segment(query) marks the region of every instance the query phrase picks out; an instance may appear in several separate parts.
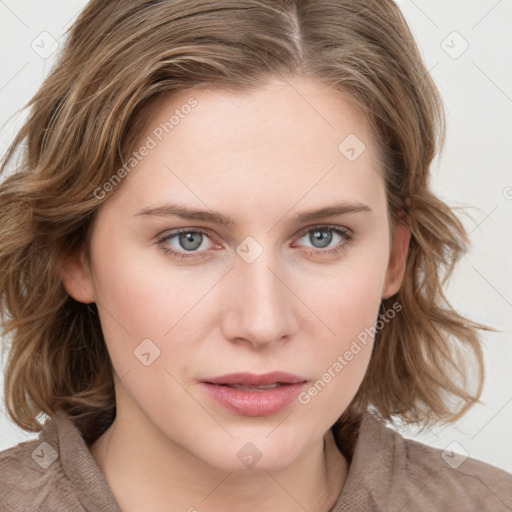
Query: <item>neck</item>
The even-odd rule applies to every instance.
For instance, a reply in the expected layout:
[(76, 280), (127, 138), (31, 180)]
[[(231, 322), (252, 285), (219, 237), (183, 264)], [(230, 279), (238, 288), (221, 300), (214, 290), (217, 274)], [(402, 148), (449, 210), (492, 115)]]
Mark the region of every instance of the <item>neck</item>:
[(95, 458), (123, 512), (143, 510), (174, 512), (218, 512), (234, 511), (241, 512), (303, 511), (328, 512), (336, 502), (345, 481), (348, 469), (347, 462), (338, 449), (331, 431), (288, 467), (273, 472), (265, 471), (246, 473), (225, 472), (208, 464), (181, 448), (154, 429), (149, 421), (135, 422), (131, 419), (127, 422), (118, 414), (112, 424), (102, 436), (90, 446), (91, 455)]

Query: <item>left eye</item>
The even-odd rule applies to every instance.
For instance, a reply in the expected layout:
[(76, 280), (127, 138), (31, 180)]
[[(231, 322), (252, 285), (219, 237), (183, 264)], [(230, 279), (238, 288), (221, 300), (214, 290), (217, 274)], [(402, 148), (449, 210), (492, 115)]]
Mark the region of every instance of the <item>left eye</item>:
[(336, 246), (344, 240), (349, 238), (347, 231), (337, 228), (323, 226), (311, 229), (304, 234), (299, 240), (305, 239), (312, 244), (314, 249), (323, 249), (329, 246), (334, 239), (338, 238), (339, 241), (333, 245)]
[[(205, 239), (209, 239), (209, 237), (204, 231), (179, 231), (165, 236), (159, 240), (159, 243), (165, 244), (164, 250), (180, 253), (180, 251), (191, 252), (197, 251), (202, 246)], [(171, 245), (171, 241), (177, 240), (179, 247), (173, 246)], [(188, 254), (184, 254), (184, 257), (189, 256)], [(191, 253), (190, 256), (193, 256)]]

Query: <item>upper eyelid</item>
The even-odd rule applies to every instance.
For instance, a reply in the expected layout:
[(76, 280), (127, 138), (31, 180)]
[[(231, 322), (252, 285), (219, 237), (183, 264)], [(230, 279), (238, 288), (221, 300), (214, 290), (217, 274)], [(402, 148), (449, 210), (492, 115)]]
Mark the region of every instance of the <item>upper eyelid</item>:
[[(189, 227), (185, 228), (177, 228), (161, 235), (158, 237), (160, 241), (164, 241), (182, 233), (199, 233), (206, 234), (212, 242), (217, 243), (214, 236), (211, 235), (212, 231), (207, 228), (200, 228)], [(314, 224), (312, 225), (306, 226), (297, 231), (293, 236), (294, 238), (302, 238), (306, 234), (315, 229), (329, 229), (336, 230), (351, 235), (353, 231), (349, 228), (344, 226), (325, 224)]]
[(315, 229), (327, 229), (338, 230), (344, 232), (351, 233), (352, 230), (350, 228), (343, 226), (334, 225), (326, 224), (316, 224), (302, 228), (298, 231), (296, 236), (299, 234), (305, 234)]
[(299, 231), (297, 235), (294, 235), (294, 240), (298, 238), (302, 238), (304, 236), (308, 233), (316, 229), (330, 229), (334, 231), (337, 231), (344, 235), (348, 238), (352, 238), (353, 234), (353, 231), (347, 227), (330, 225), (326, 224), (316, 225), (304, 228)]

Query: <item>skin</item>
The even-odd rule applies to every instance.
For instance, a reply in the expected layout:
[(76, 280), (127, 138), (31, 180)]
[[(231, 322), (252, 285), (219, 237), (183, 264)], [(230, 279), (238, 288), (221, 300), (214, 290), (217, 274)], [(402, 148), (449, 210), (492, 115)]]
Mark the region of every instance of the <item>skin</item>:
[[(349, 468), (329, 429), (350, 403), (364, 376), (371, 353), (371, 341), (305, 406), (296, 400), (279, 412), (265, 417), (247, 417), (229, 411), (206, 395), (199, 383), (201, 379), (242, 371), (259, 374), (282, 370), (316, 382), (350, 346), (359, 333), (376, 323), (381, 299), (396, 294), (402, 282), (410, 232), (399, 223), (391, 246), (385, 187), (377, 153), (365, 118), (339, 93), (307, 78), (271, 79), (254, 92), (243, 94), (204, 88), (161, 99), (153, 106), (147, 131), (141, 135), (140, 144), (193, 95), (199, 103), (139, 164), (101, 207), (93, 227), (89, 262), (83, 255), (66, 265), (62, 278), (69, 294), (79, 301), (96, 303), (115, 374), (117, 413), (114, 423), (90, 448), (123, 511), (146, 511), (326, 511), (337, 501)], [(201, 221), (136, 213), (171, 202), (231, 216), (236, 222), (232, 228)], [(178, 237), (159, 244), (160, 237), (180, 228), (205, 231), (198, 258), (178, 260), (163, 251), (164, 246), (186, 253)], [(295, 224), (292, 218), (299, 213), (343, 201), (364, 203), (370, 210)], [(352, 242), (334, 233), (326, 249), (312, 238), (315, 227), (327, 225), (351, 231)], [(160, 349), (160, 355), (147, 367), (134, 356), (134, 350), (147, 337)], [(351, 133), (365, 143), (367, 149), (352, 162), (337, 147)], [(235, 249), (250, 235), (264, 250), (252, 263), (247, 263)], [(257, 447), (262, 457), (253, 467), (246, 467), (236, 455), (248, 441)], [(343, 248), (337, 255), (321, 253), (336, 246)]]

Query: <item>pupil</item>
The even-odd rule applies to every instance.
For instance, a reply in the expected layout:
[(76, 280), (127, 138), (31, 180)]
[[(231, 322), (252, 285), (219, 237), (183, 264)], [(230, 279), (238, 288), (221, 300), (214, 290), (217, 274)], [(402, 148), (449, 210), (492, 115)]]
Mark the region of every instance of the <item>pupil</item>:
[(182, 233), (179, 238), (180, 244), (185, 250), (194, 250), (201, 246), (202, 240), (202, 234), (198, 233)]
[[(328, 246), (332, 239), (332, 233), (326, 230), (318, 230), (311, 233), (313, 234), (313, 238), (311, 240), (314, 246), (318, 248), (322, 248)], [(317, 242), (321, 243), (319, 244), (321, 245), (316, 245)]]

